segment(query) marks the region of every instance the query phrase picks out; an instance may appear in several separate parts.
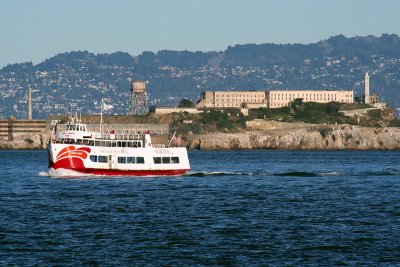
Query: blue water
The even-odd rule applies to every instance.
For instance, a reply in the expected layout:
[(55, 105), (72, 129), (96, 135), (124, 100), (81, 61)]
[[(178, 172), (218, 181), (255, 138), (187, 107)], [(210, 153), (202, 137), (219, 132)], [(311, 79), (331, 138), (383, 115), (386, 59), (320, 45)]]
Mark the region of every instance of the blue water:
[(0, 151), (0, 265), (35, 266), (185, 266), (220, 265), (224, 266), (307, 265), (361, 265), (400, 265), (400, 152), (376, 151), (291, 152), (285, 151), (200, 151), (190, 152), (192, 171), (182, 177), (123, 178), (99, 177), (52, 178), (47, 175), (47, 151)]

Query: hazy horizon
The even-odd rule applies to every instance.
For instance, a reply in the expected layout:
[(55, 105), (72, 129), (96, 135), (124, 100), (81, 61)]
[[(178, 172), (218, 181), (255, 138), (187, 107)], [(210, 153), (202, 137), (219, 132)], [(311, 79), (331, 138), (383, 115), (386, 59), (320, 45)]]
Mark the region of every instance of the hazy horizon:
[(267, 43), (284, 44), (304, 44), (315, 43), (342, 34), (348, 37), (373, 35), (378, 37), (385, 33), (400, 35), (400, 17), (397, 13), (400, 8), (400, 1), (392, 0), (377, 1), (371, 0), (359, 0), (349, 1), (341, 0), (326, 2), (315, 0), (293, 1), (252, 0), (247, 2), (222, 0), (206, 0), (199, 2), (190, 2), (182, 0), (160, 1), (140, 1), (118, 0), (111, 2), (104, 0), (82, 2), (77, 0), (65, 1), (39, 0), (35, 1), (24, 0), (6, 1), (0, 2), (0, 29), (3, 36), (0, 45), (0, 68), (10, 64), (31, 62), (35, 65), (57, 54), (72, 51), (88, 51), (96, 54), (123, 51), (135, 56), (145, 51), (173, 50), (178, 51), (222, 51), (231, 46), (239, 44), (263, 44)]

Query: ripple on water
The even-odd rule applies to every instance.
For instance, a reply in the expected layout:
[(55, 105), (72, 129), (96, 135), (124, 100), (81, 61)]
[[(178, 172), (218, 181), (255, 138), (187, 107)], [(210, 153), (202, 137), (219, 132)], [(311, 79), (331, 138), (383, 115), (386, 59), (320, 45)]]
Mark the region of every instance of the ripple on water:
[[(190, 152), (192, 170), (182, 177), (101, 177), (66, 174), (75, 179), (61, 179), (46, 170), (46, 151), (26, 151), (19, 153), (12, 151), (0, 151), (2, 175), (0, 182), (0, 265), (42, 266), (57, 265), (234, 265), (242, 266), (285, 265), (396, 265), (400, 256), (400, 225), (398, 220), (400, 207), (398, 200), (400, 189), (399, 170), (395, 168), (400, 156), (400, 152), (374, 152), (336, 151), (331, 152), (255, 151), (212, 151)], [(24, 168), (19, 167), (20, 162), (24, 162)]]

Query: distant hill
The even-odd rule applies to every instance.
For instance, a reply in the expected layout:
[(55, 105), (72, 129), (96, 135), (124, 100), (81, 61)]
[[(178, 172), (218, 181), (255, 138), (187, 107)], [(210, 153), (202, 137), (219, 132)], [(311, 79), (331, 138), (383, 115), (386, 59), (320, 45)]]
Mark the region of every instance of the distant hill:
[(108, 113), (126, 114), (129, 107), (129, 83), (131, 79), (141, 79), (149, 82), (150, 105), (176, 105), (184, 97), (196, 102), (199, 98), (201, 92), (207, 90), (262, 90), (285, 89), (355, 89), (355, 95), (360, 95), (363, 85), (363, 78), (366, 71), (370, 73), (370, 90), (379, 94), (383, 100), (394, 106), (398, 106), (400, 82), (400, 38), (396, 35), (383, 34), (379, 37), (372, 36), (347, 38), (341, 34), (313, 44), (250, 44), (230, 46), (224, 51), (201, 52), (161, 50), (157, 52), (144, 52), (136, 57), (124, 52), (108, 54), (96, 54), (85, 51), (77, 51), (62, 53), (50, 58), (39, 64), (25, 63), (8, 65), (0, 70), (0, 117), (16, 116), (21, 118), (26, 116), (26, 94), (28, 85), (33, 88), (34, 118), (45, 118), (49, 114), (62, 114), (71, 111), (70, 102), (76, 103), (84, 113), (97, 113), (101, 95), (114, 107)]

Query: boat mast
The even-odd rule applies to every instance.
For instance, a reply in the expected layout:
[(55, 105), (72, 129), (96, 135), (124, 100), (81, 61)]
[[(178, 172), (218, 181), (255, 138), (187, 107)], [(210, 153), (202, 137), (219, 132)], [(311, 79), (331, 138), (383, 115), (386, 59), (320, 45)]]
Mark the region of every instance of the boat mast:
[(102, 96), (101, 106), (100, 121), (100, 130), (99, 128), (100, 132), (100, 133), (102, 137), (102, 124), (103, 120), (102, 119), (103, 105), (103, 98)]

